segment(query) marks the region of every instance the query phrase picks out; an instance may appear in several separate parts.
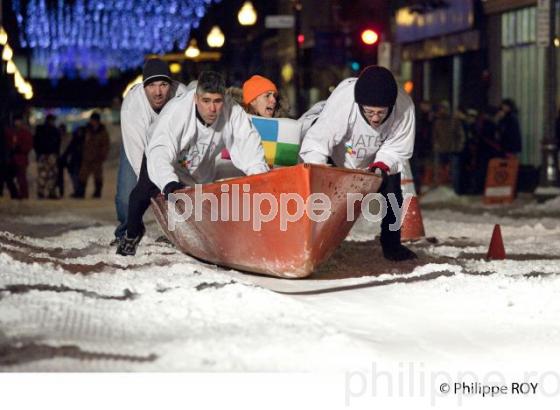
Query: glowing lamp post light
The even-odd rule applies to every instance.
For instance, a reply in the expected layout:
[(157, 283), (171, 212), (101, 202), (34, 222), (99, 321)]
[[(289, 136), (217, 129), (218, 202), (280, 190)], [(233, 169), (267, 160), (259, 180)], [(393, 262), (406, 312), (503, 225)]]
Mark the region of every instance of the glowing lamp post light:
[(0, 26), (0, 46), (4, 46), (6, 45), (8, 40), (8, 36), (6, 32), (2, 26)]
[(13, 52), (11, 48), (7, 43), (4, 47), (2, 54), (2, 59), (7, 62), (7, 61), (11, 60), (13, 56)]
[(16, 71), (16, 67), (13, 61), (11, 60), (10, 59), (7, 63), (7, 67), (6, 69), (8, 74), (14, 74)]
[(238, 14), (238, 20), (241, 25), (246, 26), (250, 26), (255, 24), (257, 19), (257, 14), (252, 3), (250, 1), (246, 1), (242, 6)]
[(172, 74), (177, 74), (181, 72), (182, 70), (182, 68), (180, 64), (178, 63), (171, 63), (169, 67)]
[(215, 48), (219, 48), (223, 46), (225, 41), (225, 37), (219, 26), (215, 25), (217, 26), (213, 26), (207, 37), (207, 43), (210, 47)]
[(190, 42), (188, 47), (185, 52), (185, 56), (188, 58), (194, 59), (200, 55), (200, 50), (198, 47), (196, 39), (192, 39)]

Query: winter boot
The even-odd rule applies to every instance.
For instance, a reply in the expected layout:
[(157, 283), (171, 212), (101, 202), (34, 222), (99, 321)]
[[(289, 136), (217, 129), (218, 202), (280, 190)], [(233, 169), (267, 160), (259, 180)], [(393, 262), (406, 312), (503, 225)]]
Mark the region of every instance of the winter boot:
[(84, 199), (85, 195), (85, 187), (84, 185), (80, 183), (80, 184), (75, 191), (71, 196), (72, 198), (79, 199)]
[(416, 259), (417, 257), (416, 253), (415, 253), (408, 248), (401, 244), (396, 245), (388, 246), (382, 246), (384, 258), (390, 261), (402, 261)]
[(383, 229), (382, 225), (382, 229), (380, 241), (385, 259), (392, 261), (400, 261), (409, 260), (417, 258), (417, 255), (412, 251), (400, 243), (400, 230), (396, 231), (391, 231)]
[(116, 253), (123, 256), (135, 256), (137, 248), (145, 232), (144, 227), (141, 232), (138, 236), (130, 238), (129, 239), (128, 234), (125, 234), (120, 240), (117, 248)]
[(95, 184), (95, 188), (93, 196), (93, 198), (101, 198), (102, 188), (102, 183), (96, 182)]

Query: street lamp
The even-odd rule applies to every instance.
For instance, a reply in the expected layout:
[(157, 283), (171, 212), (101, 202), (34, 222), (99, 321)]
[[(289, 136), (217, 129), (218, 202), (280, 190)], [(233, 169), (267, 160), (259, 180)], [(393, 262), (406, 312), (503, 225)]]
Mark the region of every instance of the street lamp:
[(6, 69), (8, 74), (14, 74), (16, 70), (16, 67), (13, 61), (11, 60), (10, 59), (7, 63), (7, 67)]
[(198, 57), (200, 54), (200, 49), (198, 48), (196, 39), (192, 39), (190, 42), (188, 47), (185, 52), (185, 56), (192, 59)]
[(238, 14), (238, 20), (241, 25), (246, 26), (250, 26), (255, 24), (257, 19), (257, 14), (252, 3), (250, 1), (246, 1), (242, 6)]
[(7, 43), (4, 47), (2, 54), (2, 59), (7, 62), (7, 61), (11, 60), (13, 56), (13, 52), (11, 48)]
[(171, 63), (169, 66), (170, 70), (172, 74), (177, 74), (181, 72), (182, 68), (180, 64), (178, 63)]
[(214, 25), (216, 26), (213, 26), (207, 37), (207, 42), (210, 47), (215, 48), (219, 48), (223, 46), (225, 41), (225, 38), (223, 33), (219, 27), (220, 26)]
[(3, 46), (7, 44), (8, 36), (5, 30), (1, 25), (0, 28), (0, 46)]

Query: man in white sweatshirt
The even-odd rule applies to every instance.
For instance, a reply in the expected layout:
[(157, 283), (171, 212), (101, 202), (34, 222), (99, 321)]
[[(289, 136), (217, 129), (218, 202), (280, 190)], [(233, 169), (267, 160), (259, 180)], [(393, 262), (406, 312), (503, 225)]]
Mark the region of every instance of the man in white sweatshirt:
[[(411, 99), (397, 84), (391, 72), (381, 66), (369, 66), (364, 69), (358, 78), (352, 78), (342, 81), (333, 92), (320, 111), (305, 113), (301, 120), (312, 124), (304, 137), (300, 151), (300, 156), (304, 162), (326, 164), (330, 159), (336, 166), (353, 169), (369, 170), (384, 176), (384, 183), (379, 191), (390, 205), (389, 195), (393, 194), (402, 208), (402, 193), (400, 185), (400, 173), (403, 167), (403, 162), (411, 157), (414, 145), (415, 129), (414, 105)], [(399, 216), (392, 207), (388, 205), (387, 214), (382, 220), (380, 240), (385, 258), (394, 261), (413, 259), (417, 255), (400, 243), (400, 230), (391, 230), (388, 226), (393, 224)], [(314, 115), (316, 119), (309, 117)]]
[(247, 175), (267, 172), (269, 169), (266, 163), (260, 137), (244, 110), (231, 99), (225, 97), (225, 84), (220, 74), (206, 70), (199, 77), (196, 89), (174, 98), (165, 106), (150, 132), (150, 140), (141, 168), (139, 180), (130, 197), (127, 232), (120, 243), (116, 253), (123, 255), (134, 255), (145, 230), (142, 220), (143, 215), (150, 204), (150, 199), (162, 191), (166, 197), (187, 184), (213, 182), (215, 175), (215, 159), (223, 148), (227, 148), (234, 165)]
[(169, 100), (175, 96), (179, 96), (187, 92), (187, 88), (182, 83), (172, 80), (168, 64), (159, 59), (150, 59), (145, 64), (143, 70), (143, 82), (131, 88), (126, 95), (121, 108), (121, 130), (123, 143), (120, 152), (120, 160), (117, 181), (117, 190), (115, 198), (116, 213), (119, 224), (114, 233), (115, 239), (111, 244), (117, 244), (126, 231), (128, 211), (129, 196), (137, 182), (145, 149), (148, 143), (148, 131), (150, 126), (157, 118), (161, 110)]

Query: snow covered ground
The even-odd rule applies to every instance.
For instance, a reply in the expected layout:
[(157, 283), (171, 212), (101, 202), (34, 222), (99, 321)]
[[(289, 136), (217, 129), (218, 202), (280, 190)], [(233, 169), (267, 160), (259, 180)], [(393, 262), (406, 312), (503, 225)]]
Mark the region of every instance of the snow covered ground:
[[(161, 234), (151, 214), (148, 218), (148, 233), (134, 259), (115, 255), (115, 249), (108, 246), (115, 225), (110, 191), (104, 200), (31, 201), (18, 203), (2, 197), (0, 206), (0, 370), (6, 372), (39, 371), (205, 371), (334, 371), (347, 370), (369, 372), (373, 363), (391, 371), (395, 378), (412, 363), (421, 368), (498, 369), (557, 371), (560, 348), (560, 200), (539, 204), (525, 196), (510, 206), (482, 206), (479, 198), (456, 197), (444, 188), (426, 195), (421, 201), (427, 238), (410, 246), (420, 255), (418, 261), (394, 264), (383, 260), (375, 236), (379, 227), (360, 220), (338, 252), (309, 279), (293, 281), (246, 274), (202, 263), (155, 239)], [(486, 261), (485, 257), (494, 224), (500, 224), (508, 257), (505, 261)]]

